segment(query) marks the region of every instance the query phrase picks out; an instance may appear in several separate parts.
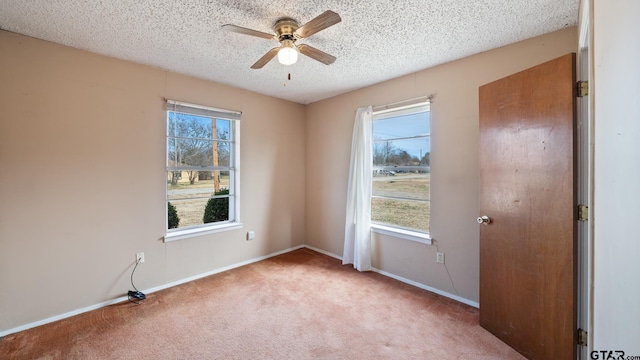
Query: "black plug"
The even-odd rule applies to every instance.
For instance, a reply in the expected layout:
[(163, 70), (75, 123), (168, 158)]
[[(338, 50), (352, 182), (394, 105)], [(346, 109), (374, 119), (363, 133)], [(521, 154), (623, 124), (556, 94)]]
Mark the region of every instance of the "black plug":
[(128, 296), (134, 298), (136, 298), (140, 300), (144, 300), (146, 299), (146, 295), (143, 293), (139, 291), (134, 291), (130, 290), (129, 292), (128, 290)]

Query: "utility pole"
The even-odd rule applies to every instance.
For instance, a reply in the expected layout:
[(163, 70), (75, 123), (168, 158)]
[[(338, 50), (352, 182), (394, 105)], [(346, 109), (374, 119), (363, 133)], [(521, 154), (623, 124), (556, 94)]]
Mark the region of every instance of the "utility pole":
[[(218, 151), (217, 134), (216, 123), (216, 119), (212, 117), (212, 136), (213, 142), (212, 140), (213, 147), (212, 145), (213, 151), (213, 166), (216, 167), (219, 165)], [(220, 191), (220, 184), (219, 171), (214, 169), (213, 173), (214, 187), (214, 192), (217, 193)]]

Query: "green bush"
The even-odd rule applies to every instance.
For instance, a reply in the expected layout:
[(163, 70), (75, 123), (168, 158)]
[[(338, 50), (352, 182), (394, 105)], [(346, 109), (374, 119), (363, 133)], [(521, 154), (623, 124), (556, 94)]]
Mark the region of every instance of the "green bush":
[[(209, 199), (205, 208), (203, 219), (203, 223), (208, 223), (215, 222), (224, 221), (228, 220), (229, 216), (229, 200), (228, 196), (223, 198), (213, 198)], [(229, 189), (222, 189), (214, 194), (216, 195), (229, 195)]]
[(169, 202), (167, 207), (168, 211), (168, 227), (169, 229), (176, 228), (178, 227), (180, 219), (177, 213), (175, 206)]

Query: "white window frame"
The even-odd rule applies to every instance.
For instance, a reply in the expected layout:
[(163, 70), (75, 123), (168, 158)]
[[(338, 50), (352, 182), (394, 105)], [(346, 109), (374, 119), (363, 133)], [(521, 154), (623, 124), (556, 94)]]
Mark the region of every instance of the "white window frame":
[[(165, 234), (164, 241), (167, 242), (232, 230), (241, 229), (243, 225), (240, 220), (240, 120), (241, 112), (227, 110), (182, 102), (171, 100), (166, 100), (166, 131), (165, 148), (166, 164), (165, 179), (167, 172), (175, 170), (174, 167), (169, 166), (169, 158), (168, 139), (170, 138), (168, 122), (170, 111), (227, 120), (231, 121), (230, 132), (232, 153), (230, 157), (229, 172), (230, 170), (230, 191), (233, 195), (229, 197), (229, 205), (230, 217), (234, 220), (213, 223), (209, 223), (182, 228), (168, 229), (168, 193), (167, 186), (165, 186)], [(225, 169), (217, 169), (223, 171), (228, 171)]]
[[(395, 237), (427, 244), (432, 244), (432, 239), (430, 233), (388, 224), (378, 223), (371, 220), (371, 230), (376, 233)], [(372, 113), (373, 121), (381, 120), (406, 115), (423, 112), (431, 112), (429, 99), (427, 101), (413, 102), (402, 106), (374, 108)], [(399, 198), (376, 195), (372, 195), (371, 199), (378, 198), (383, 198), (422, 202), (422, 200)], [(424, 136), (416, 136), (415, 138), (427, 137), (431, 139), (431, 128), (432, 122), (430, 122), (429, 133)], [(383, 167), (371, 166), (382, 170), (397, 169), (397, 167), (389, 167), (389, 169), (383, 169)], [(431, 202), (430, 198), (425, 201)], [(396, 139), (385, 139), (385, 141), (390, 140)], [(376, 142), (372, 138), (372, 143)], [(429, 173), (431, 173), (429, 165)], [(410, 168), (415, 169), (415, 167)]]

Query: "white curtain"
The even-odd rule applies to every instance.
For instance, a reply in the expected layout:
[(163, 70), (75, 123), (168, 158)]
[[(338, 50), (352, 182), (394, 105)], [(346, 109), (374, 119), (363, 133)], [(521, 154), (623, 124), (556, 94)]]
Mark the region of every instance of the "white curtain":
[(359, 271), (371, 271), (371, 234), (370, 227), (371, 223), (372, 165), (372, 106), (363, 108), (359, 108), (356, 113), (352, 142), (350, 168), (348, 182), (343, 260), (343, 264), (351, 264)]

